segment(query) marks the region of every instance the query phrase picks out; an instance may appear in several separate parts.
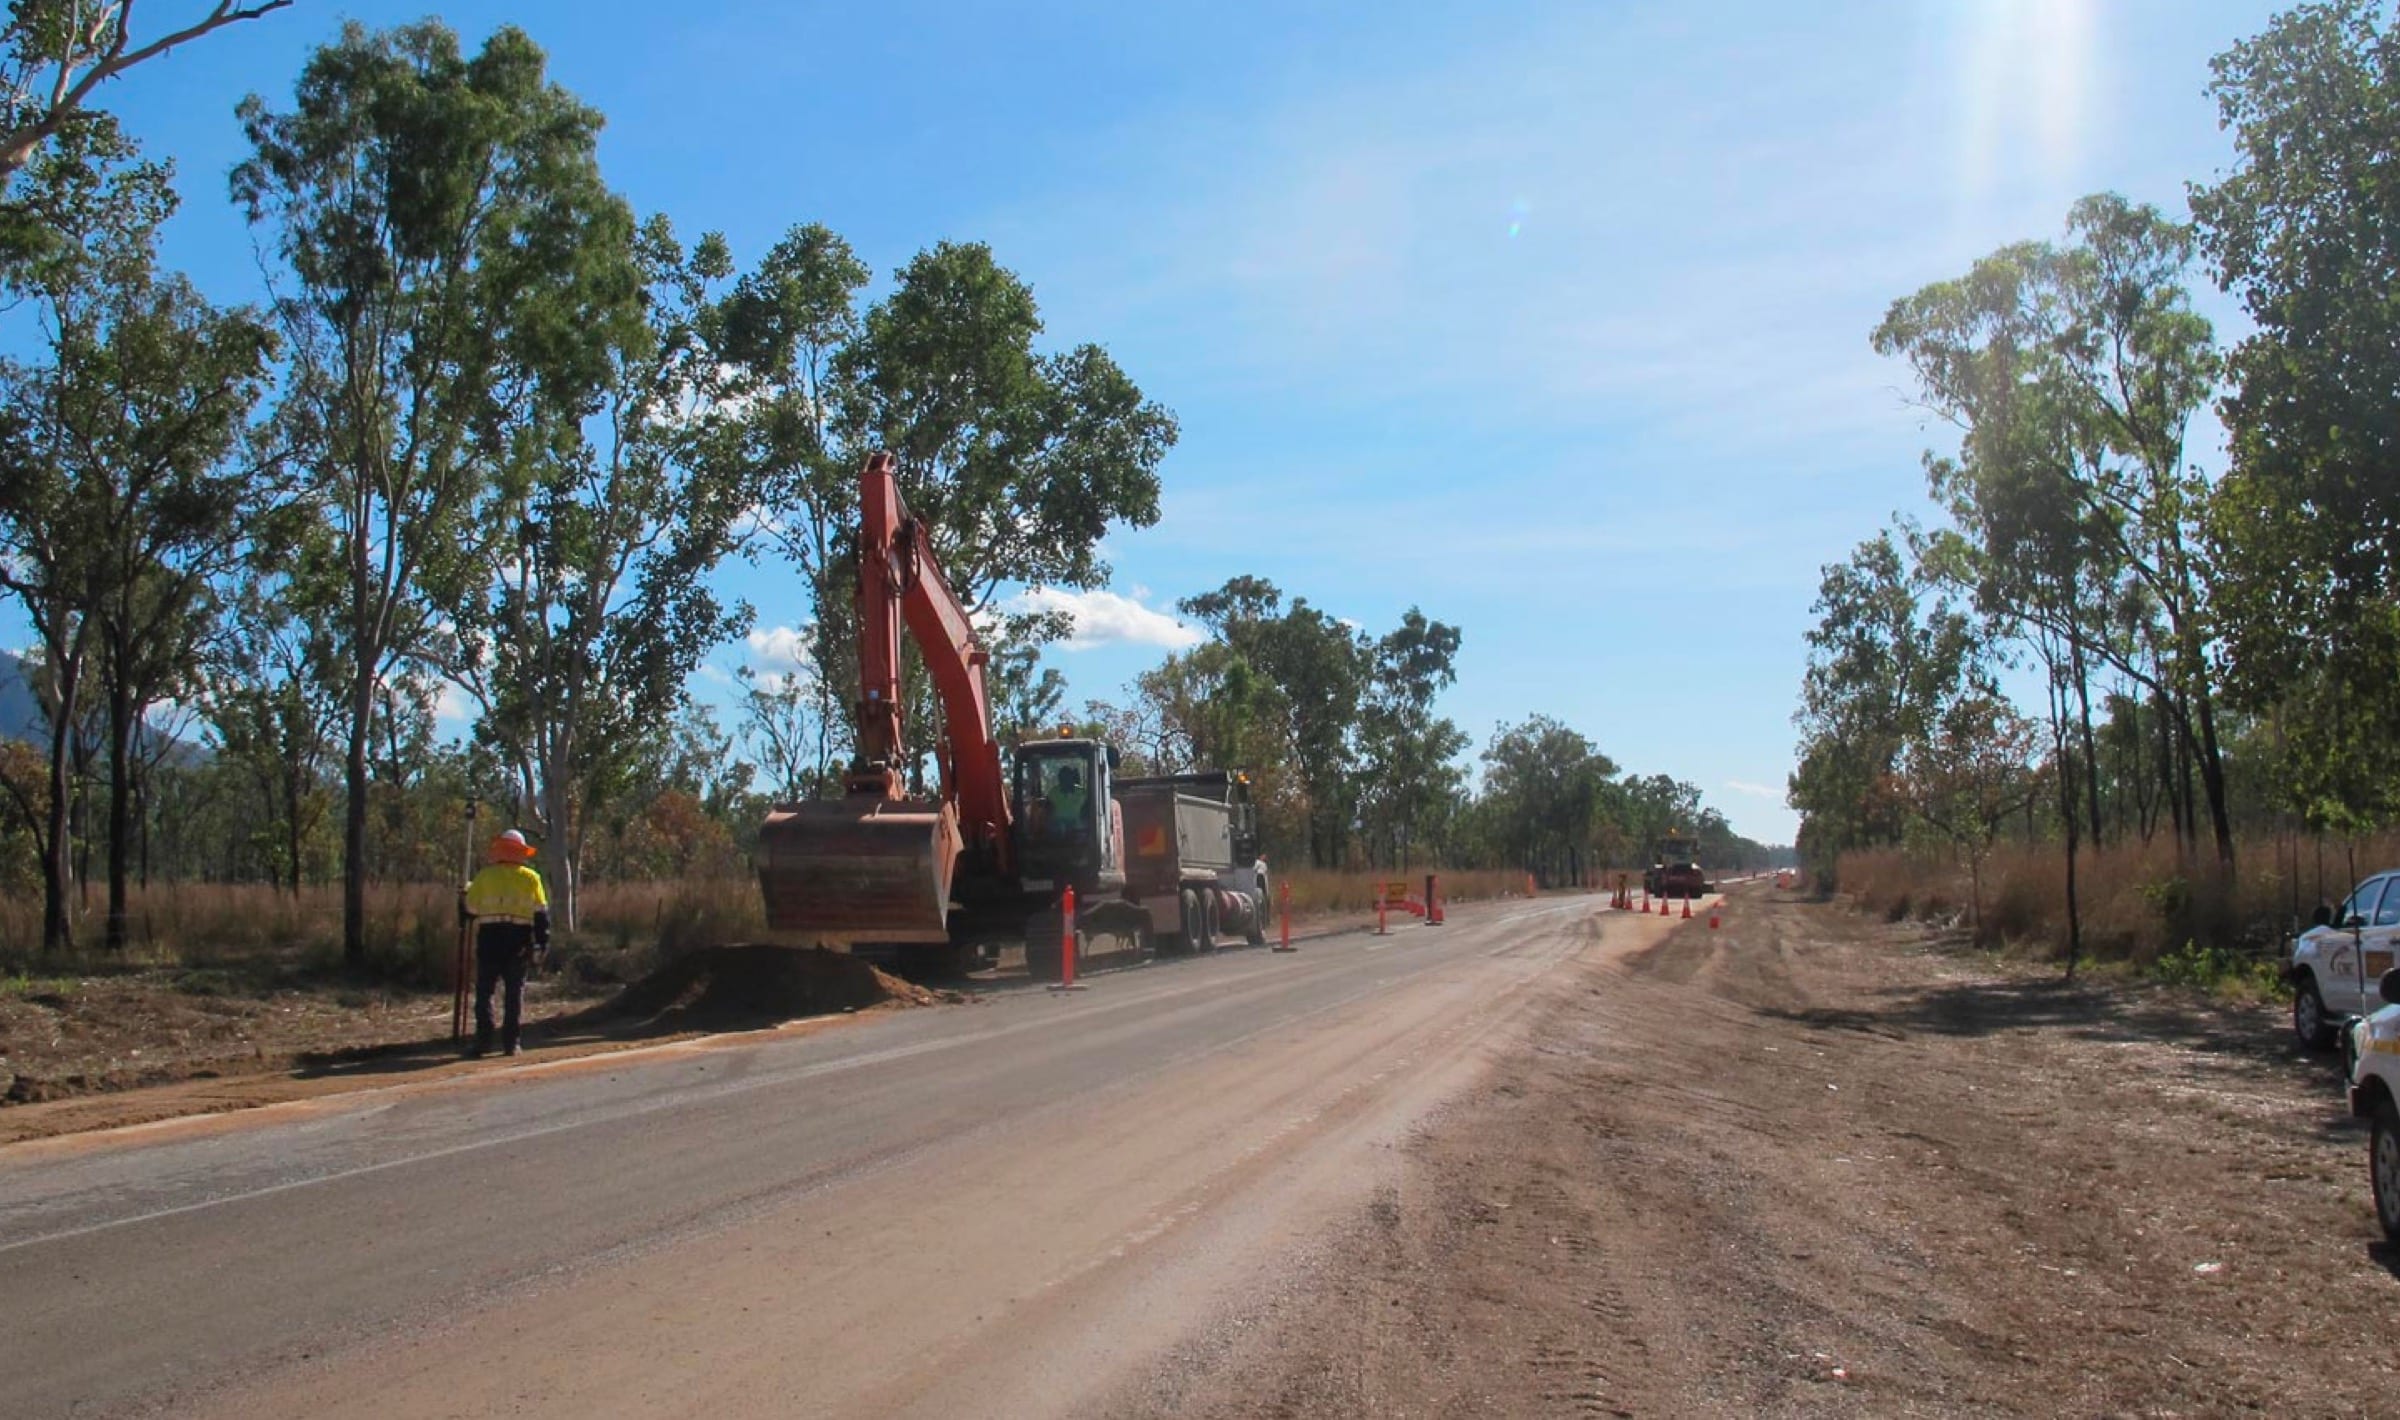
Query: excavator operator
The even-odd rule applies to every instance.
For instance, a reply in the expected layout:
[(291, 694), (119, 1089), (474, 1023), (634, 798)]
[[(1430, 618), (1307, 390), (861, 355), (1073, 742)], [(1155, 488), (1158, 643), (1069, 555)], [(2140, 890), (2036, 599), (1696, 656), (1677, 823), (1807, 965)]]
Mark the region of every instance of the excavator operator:
[(1083, 833), (1088, 800), (1088, 792), (1077, 769), (1070, 765), (1061, 767), (1047, 795), (1050, 831), (1057, 836), (1070, 836)]

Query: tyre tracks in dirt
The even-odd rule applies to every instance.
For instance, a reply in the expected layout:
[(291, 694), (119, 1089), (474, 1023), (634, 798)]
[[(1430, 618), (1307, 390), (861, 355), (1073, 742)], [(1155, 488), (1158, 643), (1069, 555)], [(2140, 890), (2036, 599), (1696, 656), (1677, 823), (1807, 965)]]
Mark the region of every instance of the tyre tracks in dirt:
[(1216, 1318), (1203, 1343), (1152, 1369), (1104, 1413), (1210, 1415), (2387, 1414), (2400, 1381), (2383, 1345), (2400, 1293), (2363, 1201), (2363, 1148), (2323, 1067), (2283, 1047), (2271, 1012), (2215, 1009), (2159, 990), (2070, 986), (1825, 906), (1745, 889), (1716, 933), (1696, 921), (1620, 953), (1591, 953), (1549, 981), (1516, 1049), (1407, 1143), (1400, 1165), (1288, 1288)]

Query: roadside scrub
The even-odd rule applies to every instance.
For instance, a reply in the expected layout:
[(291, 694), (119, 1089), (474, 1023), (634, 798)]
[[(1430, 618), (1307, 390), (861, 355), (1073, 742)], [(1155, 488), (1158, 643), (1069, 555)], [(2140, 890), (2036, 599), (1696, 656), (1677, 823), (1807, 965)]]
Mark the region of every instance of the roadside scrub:
[[(2339, 902), (2358, 877), (2400, 863), (2400, 833), (2353, 841), (2258, 837), (2237, 844), (2237, 872), (2222, 874), (2206, 852), (2181, 860), (2168, 842), (2117, 844), (2078, 856), (2077, 881), (2084, 959), (2095, 964), (2121, 963), (2149, 977), (2238, 996), (2277, 993), (2273, 969), (2284, 939), (2321, 902)], [(1978, 886), (1966, 865), (1942, 853), (1889, 849), (1845, 853), (1834, 868), (1835, 888), (1862, 912), (1888, 921), (1917, 920), (1953, 923), (1984, 947), (2063, 961), (2068, 945), (2065, 861), (2057, 845), (2004, 846), (1984, 857)]]

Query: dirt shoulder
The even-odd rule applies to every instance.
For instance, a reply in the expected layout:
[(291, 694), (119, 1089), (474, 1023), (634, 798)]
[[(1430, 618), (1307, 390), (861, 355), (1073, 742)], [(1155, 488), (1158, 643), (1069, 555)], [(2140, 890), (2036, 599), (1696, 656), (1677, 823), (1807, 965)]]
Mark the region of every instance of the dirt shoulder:
[[(500, 1060), (465, 1062), (451, 1037), (451, 995), (330, 979), (325, 974), (252, 963), (228, 968), (136, 970), (0, 980), (0, 1144), (225, 1112), (507, 1066)], [(525, 1049), (533, 1062), (597, 1055), (723, 1032), (756, 1030), (811, 1016), (950, 1001), (1027, 986), (1020, 960), (927, 993), (884, 977), (879, 991), (859, 994), (854, 981), (753, 971), (694, 982), (672, 963), (639, 977), (620, 960), (579, 965), (570, 953), (561, 969), (538, 974), (527, 984)], [(1295, 919), (1295, 941), (1371, 927), (1371, 915), (1327, 912)]]
[(2388, 1338), (2400, 1287), (2365, 1200), (2363, 1132), (2348, 1120), (2332, 1066), (2299, 1053), (2274, 1012), (2216, 1008), (2171, 991), (2071, 986), (1933, 943), (1924, 933), (1753, 890), (1736, 896), (1724, 932), (1686, 925), (1646, 953), (1596, 962), (1480, 1087), (1411, 1143), (1400, 1177), (1273, 1300), (1212, 1330), (1222, 1341), (1152, 1377), (1134, 1408), (1199, 1416), (1654, 1414), (2389, 1414), (2400, 1385)]
[(49, 1068), (51, 1074), (17, 1073), (7, 1093), (14, 1106), (0, 1111), (0, 1144), (231, 1111), (464, 1074), (617, 1052), (713, 1034), (778, 1028), (794, 1021), (965, 999), (888, 976), (862, 961), (834, 952), (729, 944), (684, 952), (625, 987), (568, 975), (529, 981), (522, 1057), (467, 1060), (453, 1035), (450, 997), (389, 996), (321, 982), (195, 992), (187, 979), (129, 976), (51, 983), (0, 998), (0, 1068)]

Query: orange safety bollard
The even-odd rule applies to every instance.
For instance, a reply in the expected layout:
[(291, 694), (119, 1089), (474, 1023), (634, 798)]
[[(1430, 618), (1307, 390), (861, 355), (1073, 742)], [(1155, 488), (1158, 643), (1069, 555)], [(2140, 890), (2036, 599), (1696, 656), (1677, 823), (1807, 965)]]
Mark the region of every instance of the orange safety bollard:
[(1075, 894), (1072, 886), (1068, 886), (1063, 892), (1062, 929), (1062, 985), (1072, 989), (1076, 973), (1075, 926)]
[(1052, 992), (1079, 992), (1086, 989), (1076, 981), (1077, 958), (1075, 924), (1075, 893), (1070, 885), (1062, 894), (1061, 980), (1049, 987)]
[(1438, 875), (1428, 873), (1426, 880), (1426, 924), (1430, 926), (1444, 925), (1446, 921), (1438, 893)]
[(1376, 935), (1381, 936), (1388, 935), (1386, 927), (1386, 913), (1387, 903), (1380, 887), (1377, 890), (1377, 920)]
[(1277, 952), (1292, 952), (1296, 950), (1291, 941), (1290, 902), (1290, 889), (1288, 881), (1279, 885), (1281, 929), (1280, 942), (1273, 950)]

